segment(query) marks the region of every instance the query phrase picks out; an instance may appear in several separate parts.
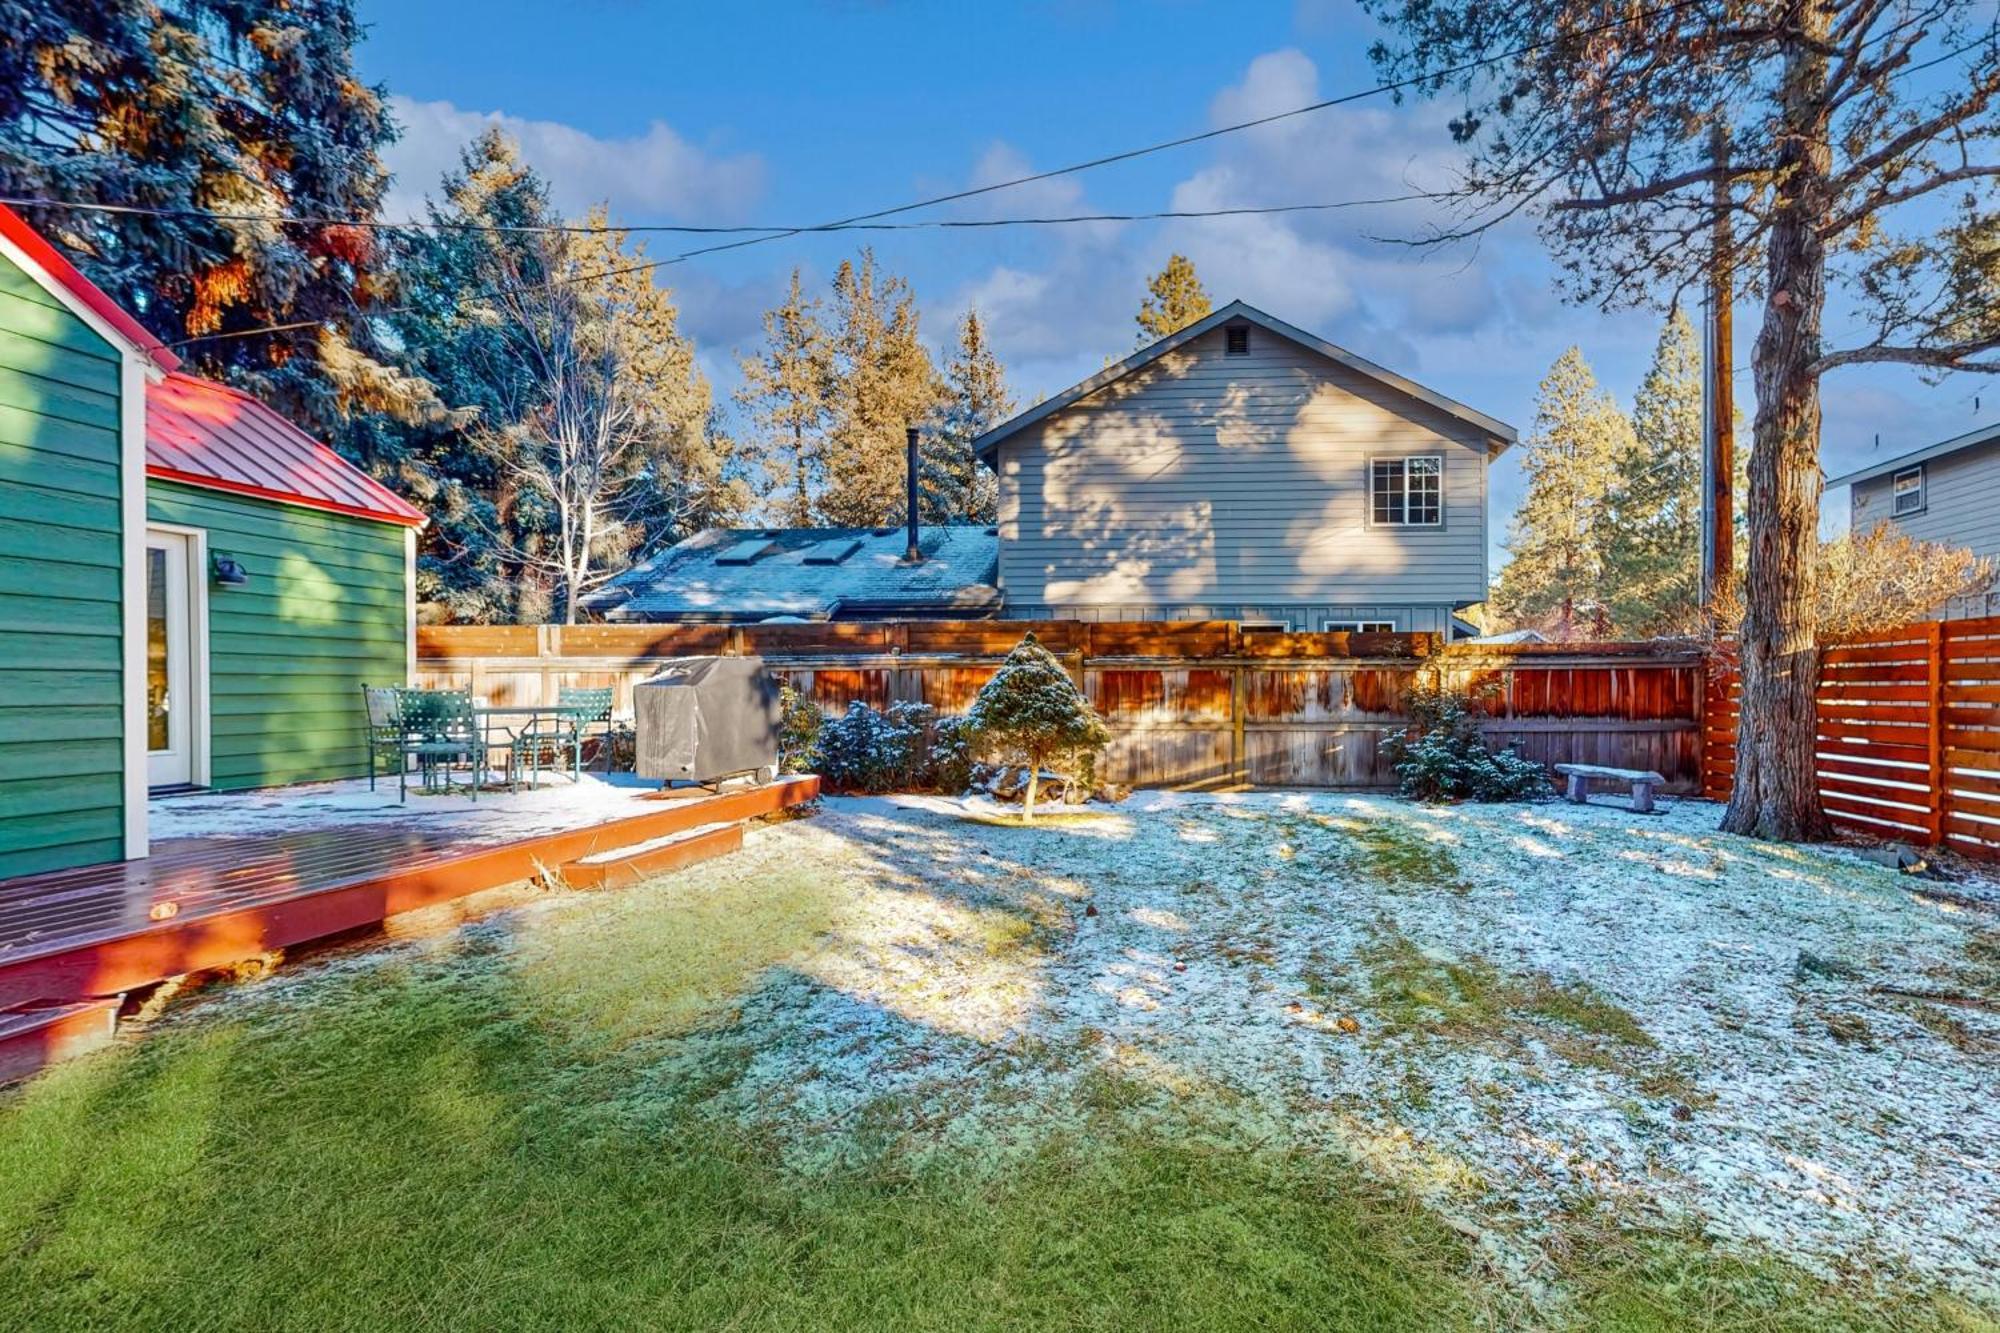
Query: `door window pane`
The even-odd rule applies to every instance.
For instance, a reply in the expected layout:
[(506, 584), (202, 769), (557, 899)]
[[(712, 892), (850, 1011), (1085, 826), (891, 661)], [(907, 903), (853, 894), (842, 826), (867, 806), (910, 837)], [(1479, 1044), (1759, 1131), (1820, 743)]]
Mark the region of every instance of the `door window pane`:
[(147, 667), (148, 745), (153, 752), (169, 749), (169, 649), (167, 575), (167, 552), (153, 547), (147, 551)]

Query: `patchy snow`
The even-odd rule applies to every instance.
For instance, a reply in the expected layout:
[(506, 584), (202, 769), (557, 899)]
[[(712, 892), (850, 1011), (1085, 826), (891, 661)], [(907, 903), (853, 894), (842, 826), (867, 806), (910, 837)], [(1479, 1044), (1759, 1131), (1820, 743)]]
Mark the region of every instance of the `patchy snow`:
[(396, 827), (443, 830), (470, 838), (517, 838), (562, 831), (656, 808), (642, 803), (659, 792), (661, 784), (625, 773), (607, 775), (586, 771), (579, 781), (564, 773), (542, 773), (538, 789), (484, 790), (475, 799), (461, 787), (450, 793), (424, 794), (413, 780), (407, 801), (399, 804), (395, 776), (379, 777), (372, 793), (365, 778), (225, 793), (203, 793), (153, 798), (148, 811), (150, 838), (155, 841), (179, 837), (246, 836), (351, 826)]
[(730, 820), (707, 823), (624, 846), (608, 849), (579, 858), (579, 863), (589, 865), (618, 862), (701, 838), (730, 827)]
[[(787, 1127), (803, 1160), (839, 1150), (852, 1117), (894, 1095), (912, 1129), (935, 1119), (935, 1152), (994, 1151), (1113, 1075), (1175, 1102), (1204, 1097), (1217, 1132), (1237, 1141), (1323, 1145), (1367, 1162), (1479, 1227), (1524, 1282), (1549, 1222), (1608, 1205), (1766, 1245), (1824, 1271), (1873, 1271), (1995, 1294), (2000, 1242), (2000, 1022), (1989, 1009), (1921, 1004), (1869, 992), (1870, 981), (1949, 991), (1976, 933), (2000, 926), (1995, 916), (1913, 894), (1914, 882), (1838, 850), (1771, 846), (1715, 834), (1719, 806), (1684, 801), (1649, 819), (1608, 806), (1422, 806), (1349, 794), (1140, 795), (1120, 808), (1090, 807), (1024, 830), (1013, 807), (927, 796), (829, 800), (821, 818), (758, 832), (731, 874), (803, 858), (845, 868), (854, 911), (837, 944), (769, 983), (742, 1011), (758, 1052), (734, 1091), (739, 1113)], [(1456, 1024), (1401, 1021), (1380, 980), (1383, 951), (1401, 945), (1417, 967), (1486, 969), (1504, 980), (1590, 995), (1638, 1030), (1624, 1040), (1502, 1010)], [(1000, 912), (1035, 931), (1018, 951), (963, 947), (979, 918)], [(1801, 968), (1802, 951), (1839, 976)]]
[[(694, 1029), (663, 1027), (628, 1050), (630, 1115), (678, 1097), (770, 1136), (797, 1170), (814, 1171), (885, 1147), (969, 1169), (992, 1169), (1044, 1140), (1116, 1116), (1158, 1133), (1196, 1134), (1233, 1149), (1335, 1152), (1403, 1185), (1474, 1234), (1498, 1270), (1532, 1291), (1546, 1246), (1573, 1220), (1701, 1227), (1725, 1242), (1764, 1247), (1823, 1272), (1945, 1285), (1987, 1300), (2000, 1296), (2000, 1014), (1880, 994), (1873, 983), (1934, 992), (2000, 993), (2000, 897), (1990, 883), (1954, 883), (1950, 898), (1840, 849), (1773, 846), (1715, 834), (1718, 806), (1680, 801), (1647, 818), (1607, 805), (1417, 806), (1378, 796), (1275, 792), (1219, 795), (1140, 793), (1121, 806), (1053, 807), (1033, 826), (987, 798), (828, 798), (818, 816), (751, 829), (744, 852), (634, 888), (620, 912), (711, 893), (752, 913), (779, 886), (815, 885), (829, 922)], [(606, 906), (604, 897), (560, 895), (479, 928), (519, 968)]]

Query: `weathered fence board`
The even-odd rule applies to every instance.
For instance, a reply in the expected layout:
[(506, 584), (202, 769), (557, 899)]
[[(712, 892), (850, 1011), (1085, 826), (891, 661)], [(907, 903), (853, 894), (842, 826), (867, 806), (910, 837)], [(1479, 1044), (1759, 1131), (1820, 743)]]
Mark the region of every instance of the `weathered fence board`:
[(418, 631), (417, 684), (468, 689), (494, 703), (546, 703), (564, 686), (612, 687), (617, 713), (630, 716), (632, 686), (674, 656), (757, 653), (826, 711), (920, 700), (946, 713), (962, 713), (1023, 634), (1030, 631), (1068, 667), (1113, 733), (1101, 773), (1109, 780), (1136, 786), (1391, 786), (1396, 777), (1379, 750), (1382, 738), (1407, 725), (1407, 694), (1428, 664), (1486, 701), (1485, 733), (1542, 763), (1586, 762), (1655, 769), (1670, 777), (1670, 790), (1693, 791), (1701, 784), (1701, 664), (1696, 653), (1644, 645), (1440, 647), (1430, 635), (1245, 633), (1236, 622), (912, 622), (771, 625), (424, 627)]

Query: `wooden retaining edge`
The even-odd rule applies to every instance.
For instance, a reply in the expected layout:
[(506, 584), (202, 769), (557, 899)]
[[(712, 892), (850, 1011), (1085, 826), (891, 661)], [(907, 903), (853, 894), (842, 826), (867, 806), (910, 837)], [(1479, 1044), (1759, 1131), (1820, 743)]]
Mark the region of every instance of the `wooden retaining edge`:
[(379, 922), (390, 916), (534, 878), (545, 870), (697, 825), (754, 818), (809, 801), (819, 794), (819, 778), (805, 775), (709, 798), (675, 803), (662, 810), (473, 851), (450, 862), (410, 871), (391, 871), (279, 901), (213, 915), (175, 919), (147, 929), (0, 966), (0, 1006), (48, 1005), (114, 995), (178, 975), (224, 966), (277, 949)]
[(24, 1078), (52, 1062), (108, 1044), (114, 1034), (119, 1001), (108, 998), (52, 1007), (0, 1013), (0, 1085)]
[(652, 876), (668, 873), (739, 850), (743, 843), (743, 830), (740, 822), (725, 826), (686, 834), (672, 841), (640, 851), (628, 857), (571, 862), (560, 867), (560, 874), (569, 885), (576, 888), (609, 889), (624, 888)]

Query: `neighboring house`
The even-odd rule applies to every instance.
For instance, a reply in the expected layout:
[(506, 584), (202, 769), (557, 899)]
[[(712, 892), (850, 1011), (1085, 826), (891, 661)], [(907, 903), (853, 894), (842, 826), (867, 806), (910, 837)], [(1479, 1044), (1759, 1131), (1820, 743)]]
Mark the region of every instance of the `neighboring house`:
[(1487, 475), (1489, 463), (1517, 439), (1513, 428), (1237, 301), (1005, 422), (974, 443), (999, 478), (999, 583), (1009, 618), (1227, 619), (1278, 624), (1295, 631), (1338, 629), (1452, 632), (1453, 611), (1487, 597)]
[[(1978, 556), (2000, 559), (2000, 424), (1994, 424), (1832, 479), (1829, 487), (1850, 486), (1851, 530), (1861, 532), (1888, 521), (1916, 539), (1971, 549)], [(1973, 606), (1953, 606), (1955, 614), (1989, 614), (2000, 599), (1990, 594)]]
[(364, 771), (360, 684), (403, 683), (411, 666), (415, 509), (250, 397), (178, 371), (178, 360), (11, 211), (0, 205), (0, 877), (146, 855), (149, 787), (235, 787), (344, 776)]
[(756, 622), (765, 620), (976, 619), (995, 615), (1001, 602), (994, 581), (998, 546), (994, 528), (968, 525), (933, 525), (920, 528), (920, 561), (909, 563), (906, 528), (709, 529), (620, 575), (584, 599), (585, 607), (613, 622)]
[(1002, 616), (1018, 619), (1228, 619), (1293, 630), (1474, 632), (1452, 613), (1487, 598), (1487, 466), (1516, 439), (1513, 428), (1237, 301), (1021, 414), (975, 440), (976, 453), (1000, 478), (998, 528), (924, 527), (925, 560), (907, 562), (904, 529), (718, 529), (699, 534), (616, 579), (583, 603), (612, 621), (835, 619)]

